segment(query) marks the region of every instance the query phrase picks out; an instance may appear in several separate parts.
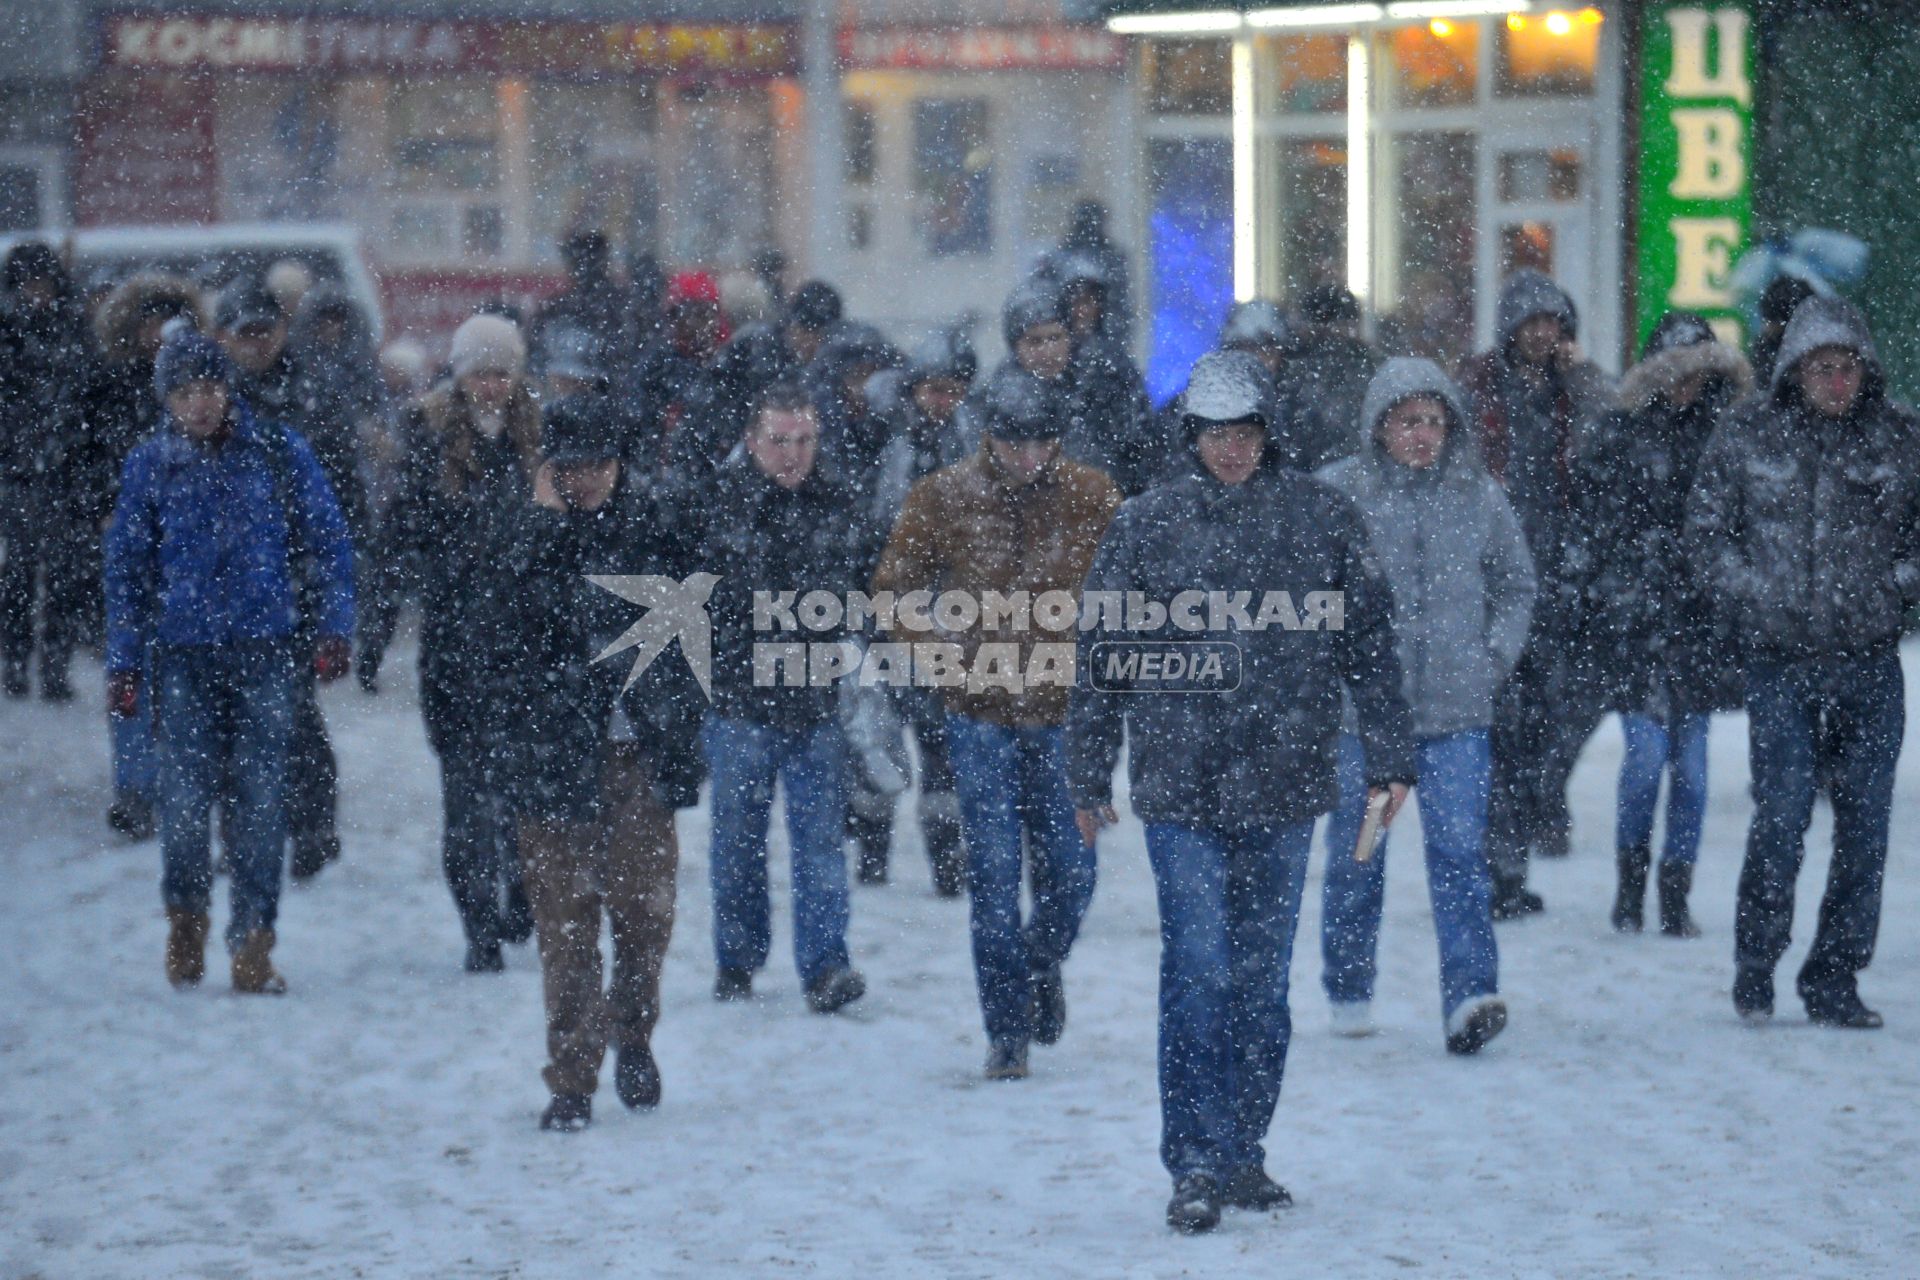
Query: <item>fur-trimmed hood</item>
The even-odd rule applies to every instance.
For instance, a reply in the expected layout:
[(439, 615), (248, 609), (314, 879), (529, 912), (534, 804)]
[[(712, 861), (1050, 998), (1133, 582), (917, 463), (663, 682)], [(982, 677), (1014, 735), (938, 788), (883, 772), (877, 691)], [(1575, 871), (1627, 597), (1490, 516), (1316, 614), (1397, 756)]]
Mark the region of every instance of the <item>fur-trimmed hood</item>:
[(143, 272), (130, 277), (112, 290), (98, 309), (95, 318), (95, 333), (103, 356), (110, 363), (127, 363), (135, 357), (133, 345), (143, 317), (156, 305), (169, 305), (189, 317), (203, 333), (208, 330), (208, 318), (200, 291), (183, 277), (156, 272)]
[(1627, 372), (1619, 386), (1616, 399), (1619, 407), (1629, 412), (1643, 411), (1657, 399), (1669, 394), (1687, 379), (1701, 373), (1710, 373), (1726, 380), (1731, 387), (1733, 401), (1742, 398), (1752, 391), (1754, 380), (1751, 366), (1739, 352), (1721, 342), (1712, 341), (1667, 348), (1640, 361)]

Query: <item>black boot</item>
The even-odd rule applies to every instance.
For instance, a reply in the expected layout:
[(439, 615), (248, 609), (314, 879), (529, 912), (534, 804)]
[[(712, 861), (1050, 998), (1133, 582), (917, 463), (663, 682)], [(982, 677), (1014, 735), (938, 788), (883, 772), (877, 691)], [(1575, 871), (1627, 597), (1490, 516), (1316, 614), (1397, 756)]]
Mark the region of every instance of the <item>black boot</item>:
[(293, 836), (289, 873), (295, 881), (306, 881), (314, 877), (329, 863), (338, 860), (342, 854), (338, 836), (303, 833)]
[(1221, 1195), (1223, 1203), (1229, 1207), (1262, 1211), (1290, 1208), (1293, 1202), (1289, 1192), (1269, 1176), (1258, 1165), (1246, 1165), (1229, 1171), (1224, 1180)]
[(1692, 865), (1663, 860), (1658, 873), (1658, 889), (1661, 932), (1667, 936), (1679, 938), (1698, 938), (1701, 932), (1689, 913), (1687, 900), (1691, 889), (1693, 870)]
[(508, 887), (498, 926), (498, 936), (502, 942), (516, 944), (523, 943), (533, 936), (535, 928), (535, 919), (522, 882), (516, 879)]
[(1616, 899), (1611, 915), (1612, 928), (1620, 932), (1639, 932), (1643, 930), (1646, 886), (1651, 857), (1649, 848), (1643, 844), (1620, 849), (1617, 854), (1618, 884)]
[(1031, 969), (1029, 1006), (1033, 1040), (1042, 1045), (1051, 1045), (1057, 1042), (1063, 1033), (1067, 1015), (1061, 971), (1058, 964), (1036, 964)]
[(1222, 1200), (1220, 1188), (1213, 1177), (1203, 1174), (1192, 1174), (1178, 1180), (1167, 1209), (1167, 1225), (1184, 1234), (1198, 1234), (1214, 1230), (1220, 1223)]
[(1539, 895), (1528, 890), (1523, 877), (1507, 877), (1496, 873), (1493, 877), (1493, 890), (1491, 904), (1491, 918), (1496, 921), (1509, 921), (1544, 911), (1544, 901)]
[(933, 874), (934, 889), (938, 896), (946, 898), (958, 897), (965, 890), (965, 858), (957, 797), (951, 792), (923, 794), (920, 801), (920, 817)]
[(616, 1057), (615, 1074), (616, 1093), (624, 1105), (631, 1109), (651, 1109), (658, 1106), (662, 1095), (662, 1084), (659, 1069), (648, 1044), (620, 1048)]
[(564, 1132), (574, 1132), (587, 1128), (591, 1121), (591, 1094), (556, 1093), (540, 1118), (540, 1128), (547, 1131)]
[(120, 794), (109, 808), (107, 818), (110, 827), (129, 840), (138, 842), (152, 838), (156, 830), (155, 817), (151, 803), (137, 794), (128, 792)]
[(505, 968), (500, 943), (496, 940), (489, 940), (469, 942), (463, 967), (466, 973), (502, 973)]
[(855, 840), (858, 850), (857, 876), (859, 883), (866, 885), (883, 885), (887, 883), (889, 871), (889, 846), (891, 834), (891, 820), (883, 821), (850, 809), (846, 825), (848, 834)]

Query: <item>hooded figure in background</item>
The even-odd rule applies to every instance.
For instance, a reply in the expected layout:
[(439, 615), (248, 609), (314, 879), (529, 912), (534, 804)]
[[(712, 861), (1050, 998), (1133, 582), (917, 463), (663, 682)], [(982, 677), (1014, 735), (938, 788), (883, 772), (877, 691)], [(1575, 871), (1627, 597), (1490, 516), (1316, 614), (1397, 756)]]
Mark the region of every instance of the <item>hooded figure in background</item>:
[(1078, 202), (1073, 209), (1071, 224), (1060, 245), (1044, 257), (1038, 274), (1064, 284), (1071, 272), (1067, 265), (1069, 259), (1090, 262), (1104, 281), (1104, 301), (1099, 322), (1103, 336), (1124, 351), (1131, 345), (1134, 316), (1127, 253), (1109, 237), (1107, 208), (1102, 202), (1088, 199)]
[(1283, 418), (1276, 442), (1282, 452), (1284, 464), (1307, 473), (1353, 453), (1355, 442), (1353, 426), (1380, 356), (1358, 333), (1360, 309), (1352, 293), (1340, 286), (1326, 285), (1309, 290), (1299, 302), (1299, 330), (1289, 336), (1284, 358), (1277, 373)]
[(38, 640), (41, 697), (63, 703), (74, 696), (67, 672), (76, 642), (98, 632), (99, 530), (95, 500), (86, 490), (100, 481), (89, 462), (90, 423), (99, 381), (98, 363), (77, 294), (63, 264), (48, 245), (30, 241), (15, 246), (6, 257), (0, 293), (0, 544), (0, 663), (7, 697), (24, 697), (28, 690), (28, 666)]
[(1897, 644), (1920, 595), (1920, 421), (1886, 395), (1883, 370), (1864, 316), (1843, 300), (1821, 297), (1801, 302), (1786, 330), (1767, 392), (1735, 406), (1708, 443), (1687, 508), (1687, 548), (1709, 592), (1743, 642), (1754, 812), (1738, 889), (1733, 1000), (1743, 1018), (1763, 1022), (1773, 1011), (1773, 971), (1790, 942), (1795, 887), (1814, 804), (1818, 761), (1830, 768), (1834, 850), (1815, 939), (1795, 985), (1811, 1019), (1819, 1024), (1870, 1030), (1882, 1020), (1859, 996), (1858, 975), (1871, 961), (1878, 929), (1894, 780), (1905, 724), (1904, 684)]
[(1708, 441), (1732, 405), (1752, 391), (1752, 376), (1741, 354), (1717, 340), (1704, 317), (1675, 311), (1662, 318), (1648, 337), (1640, 361), (1621, 380), (1615, 409), (1588, 424), (1574, 464), (1575, 542), (1581, 553), (1570, 585), (1580, 599), (1580, 651), (1602, 685), (1604, 708), (1620, 712), (1626, 741), (1618, 794), (1616, 844), (1619, 884), (1611, 921), (1617, 930), (1637, 933), (1641, 928), (1657, 801), (1663, 776), (1669, 779), (1664, 851), (1659, 872), (1660, 925), (1669, 937), (1697, 936), (1687, 905), (1705, 812), (1709, 716), (1742, 705), (1736, 638), (1713, 608), (1709, 589), (1684, 551), (1685, 504)]
[(1466, 362), (1460, 379), (1474, 431), (1491, 475), (1501, 483), (1526, 536), (1540, 585), (1529, 644), (1505, 690), (1492, 728), (1493, 776), (1487, 852), (1493, 870), (1495, 919), (1512, 919), (1544, 909), (1543, 900), (1526, 886), (1530, 856), (1565, 856), (1571, 837), (1565, 790), (1575, 760), (1603, 713), (1597, 675), (1572, 643), (1581, 625), (1578, 594), (1570, 585), (1569, 559), (1578, 573), (1579, 552), (1573, 541), (1573, 465), (1581, 426), (1607, 410), (1611, 392), (1606, 376), (1577, 349), (1577, 314), (1567, 293), (1538, 272), (1523, 270), (1511, 275), (1498, 303), (1498, 345)]
[(889, 424), (868, 399), (868, 384), (876, 374), (902, 364), (901, 354), (878, 329), (868, 324), (843, 321), (828, 339), (807, 371), (820, 426), (820, 462), (851, 488), (864, 495), (871, 494), (881, 455), (891, 436)]
[(717, 360), (729, 336), (716, 279), (708, 273), (691, 271), (674, 274), (667, 284), (661, 335), (641, 356), (624, 382), (615, 381), (616, 390), (628, 403), (634, 418), (628, 460), (648, 471), (669, 471), (683, 480), (704, 479), (732, 447), (715, 420), (723, 408)]
[(1069, 372), (1069, 452), (1109, 472), (1124, 494), (1139, 493), (1163, 477), (1170, 464), (1171, 443), (1157, 434), (1158, 422), (1150, 409), (1141, 372), (1106, 318), (1112, 304), (1112, 281), (1107, 269), (1094, 254), (1069, 254), (1059, 260), (1056, 273), (1073, 348)]
[[(1485, 852), (1490, 756), (1489, 733), (1497, 692), (1520, 658), (1536, 593), (1532, 565), (1517, 522), (1500, 488), (1485, 472), (1458, 388), (1431, 360), (1388, 359), (1370, 382), (1360, 413), (1359, 453), (1318, 472), (1317, 478), (1350, 497), (1366, 524), (1372, 551), (1392, 590), (1394, 637), (1415, 739), (1421, 821), (1440, 959), (1442, 1020), (1449, 1052), (1475, 1053), (1505, 1026)], [(1328, 825), (1323, 918), (1324, 984), (1337, 1034), (1370, 1035), (1387, 848), (1384, 839), (1370, 852), (1355, 849), (1366, 817), (1365, 748), (1349, 728), (1339, 743), (1340, 801)]]

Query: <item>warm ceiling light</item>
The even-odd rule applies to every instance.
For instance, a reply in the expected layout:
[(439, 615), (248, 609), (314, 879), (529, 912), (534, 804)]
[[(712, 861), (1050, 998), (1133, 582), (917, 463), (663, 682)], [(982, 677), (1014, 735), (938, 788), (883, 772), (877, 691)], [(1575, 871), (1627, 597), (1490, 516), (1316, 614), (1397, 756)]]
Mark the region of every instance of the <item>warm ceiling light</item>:
[(1516, 32), (1523, 30), (1526, 25), (1526, 18), (1517, 12), (1508, 15), (1506, 22), (1509, 29)]
[(1379, 22), (1386, 14), (1382, 5), (1374, 3), (1357, 3), (1313, 6), (1301, 6), (1255, 10), (1244, 15), (1249, 26), (1264, 29), (1339, 26)]
[(1445, 39), (1454, 33), (1455, 28), (1452, 23), (1442, 18), (1434, 18), (1429, 23), (1429, 31), (1437, 38)]
[(1578, 18), (1584, 25), (1599, 25), (1605, 20), (1602, 12), (1595, 8), (1589, 7), (1580, 11)]
[(1572, 29), (1572, 20), (1566, 13), (1554, 12), (1546, 15), (1545, 24), (1548, 31), (1553, 35), (1563, 37), (1569, 35)]
[(1174, 35), (1230, 32), (1239, 29), (1241, 19), (1238, 13), (1230, 11), (1208, 10), (1174, 13), (1116, 16), (1107, 20), (1107, 28), (1116, 34), (1131, 35)]

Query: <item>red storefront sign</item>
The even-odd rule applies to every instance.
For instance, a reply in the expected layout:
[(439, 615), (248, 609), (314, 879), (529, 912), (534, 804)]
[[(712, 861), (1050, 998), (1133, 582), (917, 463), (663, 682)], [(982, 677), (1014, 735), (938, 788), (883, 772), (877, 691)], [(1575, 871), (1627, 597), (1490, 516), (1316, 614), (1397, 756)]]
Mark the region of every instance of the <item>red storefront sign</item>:
[(125, 70), (271, 72), (319, 74), (466, 73), (536, 76), (614, 74), (767, 77), (795, 74), (799, 64), (793, 27), (780, 23), (723, 24), (679, 22), (595, 23), (552, 21), (437, 21), (433, 19), (122, 13), (103, 19), (98, 59), (103, 67)]
[(77, 115), (73, 194), (76, 222), (80, 225), (208, 223), (218, 218), (218, 163), (214, 127), (213, 96), (203, 77), (171, 75), (102, 78), (87, 87)]
[(1126, 66), (1128, 53), (1125, 39), (1101, 29), (1060, 26), (1039, 26), (1020, 28), (922, 28), (844, 29), (840, 35), (840, 60), (848, 69), (892, 69), (970, 71), (1030, 70), (1121, 70)]

